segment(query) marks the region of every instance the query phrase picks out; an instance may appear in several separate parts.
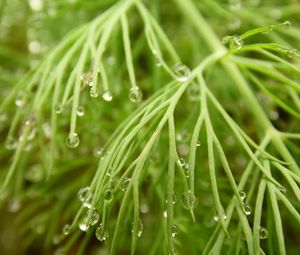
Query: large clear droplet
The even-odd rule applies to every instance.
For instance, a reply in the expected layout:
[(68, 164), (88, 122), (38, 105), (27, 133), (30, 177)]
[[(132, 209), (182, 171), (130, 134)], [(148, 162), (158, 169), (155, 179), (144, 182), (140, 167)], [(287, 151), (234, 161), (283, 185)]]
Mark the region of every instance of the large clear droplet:
[(77, 116), (81, 117), (84, 116), (85, 112), (84, 107), (82, 106), (78, 106), (76, 111), (77, 115)]
[(87, 218), (83, 217), (85, 218), (81, 218), (83, 219), (79, 222), (79, 229), (84, 232), (86, 232), (89, 228), (90, 227), (87, 221)]
[(89, 223), (91, 226), (94, 226), (98, 221), (100, 217), (97, 210), (95, 209), (94, 209), (91, 217)]
[(113, 196), (113, 192), (111, 188), (107, 188), (106, 190), (105, 188), (104, 195), (104, 199), (108, 201), (112, 200)]
[(110, 102), (108, 101), (112, 101), (113, 97), (110, 91), (108, 90), (107, 90), (103, 92), (102, 97), (104, 100)]
[[(216, 212), (213, 217), (213, 219), (215, 222), (219, 222), (219, 216), (217, 212)], [(223, 212), (222, 215), (223, 220), (225, 221), (227, 218), (227, 216), (225, 212)]]
[(268, 230), (266, 228), (260, 227), (259, 233), (260, 237), (260, 239), (267, 239), (268, 237)]
[(196, 207), (198, 204), (198, 197), (194, 194), (191, 193), (191, 191), (186, 191), (188, 192), (183, 193), (181, 201), (184, 208), (188, 209), (192, 209)]
[(87, 186), (82, 188), (78, 191), (77, 195), (80, 201), (83, 202), (84, 202), (90, 199), (91, 196), (92, 198), (92, 195), (91, 190), (89, 186)]
[(222, 41), (224, 45), (229, 43), (229, 48), (232, 49), (238, 50), (242, 48), (243, 46), (243, 40), (239, 37), (241, 36), (235, 35), (231, 36), (225, 36)]
[(108, 238), (108, 234), (103, 227), (102, 222), (96, 229), (95, 234), (96, 238), (100, 241), (101, 241), (101, 242), (106, 240)]
[(61, 114), (63, 112), (63, 108), (62, 104), (58, 103), (54, 106), (54, 109), (57, 114)]
[(132, 87), (129, 91), (129, 100), (132, 102), (137, 103), (141, 101), (143, 96), (142, 92), (139, 87)]
[(180, 63), (176, 64), (172, 67), (172, 69), (173, 76), (177, 81), (181, 82), (184, 82), (188, 80), (190, 78), (191, 72), (190, 74), (190, 70), (187, 66)]
[(66, 139), (66, 145), (70, 148), (74, 148), (78, 147), (78, 146), (80, 142), (79, 138), (77, 133), (69, 133), (68, 137)]
[(244, 210), (245, 215), (247, 215), (247, 216), (251, 214), (252, 210), (250, 206), (251, 205), (249, 205), (245, 203), (243, 207), (243, 212)]

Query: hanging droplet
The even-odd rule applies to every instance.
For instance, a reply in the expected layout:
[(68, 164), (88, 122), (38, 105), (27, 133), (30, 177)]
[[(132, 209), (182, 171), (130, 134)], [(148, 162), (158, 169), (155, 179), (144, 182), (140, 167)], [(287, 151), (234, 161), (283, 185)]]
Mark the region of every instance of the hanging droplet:
[(201, 146), (201, 142), (199, 141), (198, 140), (196, 146), (199, 147)]
[(131, 89), (130, 87), (129, 94), (129, 100), (134, 103), (137, 103), (141, 101), (143, 96), (142, 92), (139, 87), (132, 87)]
[(61, 114), (63, 112), (63, 108), (62, 104), (58, 103), (54, 106), (54, 109), (57, 114)]
[(108, 234), (104, 229), (102, 223), (96, 228), (95, 234), (96, 238), (100, 241), (101, 241), (101, 242), (106, 240), (108, 238)]
[(11, 136), (8, 136), (5, 141), (5, 148), (8, 150), (13, 150), (15, 149), (17, 145), (17, 141)]
[(101, 147), (96, 147), (94, 150), (94, 156), (98, 158), (100, 158), (103, 154), (103, 148)]
[(241, 36), (235, 35), (231, 36), (228, 36), (224, 37), (222, 41), (224, 45), (229, 43), (229, 48), (232, 49), (238, 50), (242, 48), (243, 46), (243, 40), (239, 37)]
[(84, 116), (85, 112), (84, 107), (82, 106), (78, 106), (76, 111), (77, 115), (77, 116), (81, 117)]
[(198, 197), (194, 194), (192, 194), (190, 190), (188, 191), (184, 193), (183, 193), (181, 201), (182, 202), (182, 206), (186, 209), (191, 209), (195, 208), (198, 204)]
[(190, 74), (190, 70), (187, 66), (180, 63), (177, 64), (175, 64), (172, 68), (173, 78), (180, 82), (184, 82), (188, 80), (190, 78), (191, 72)]
[(268, 230), (266, 228), (260, 227), (259, 233), (260, 237), (260, 239), (267, 239), (268, 237)]
[(92, 195), (91, 190), (89, 186), (87, 186), (82, 188), (78, 191), (77, 195), (80, 201), (83, 202), (89, 200)]
[(107, 90), (103, 92), (102, 97), (104, 100), (110, 102), (108, 101), (112, 101), (113, 97), (110, 91), (108, 90)]
[(163, 217), (166, 218), (168, 217), (168, 214), (166, 210), (164, 211), (163, 212)]
[(199, 101), (201, 96), (201, 92), (199, 84), (193, 83), (188, 87), (187, 91), (188, 99), (191, 101)]
[(70, 224), (66, 224), (63, 228), (62, 232), (63, 232), (64, 235), (68, 235), (69, 234), (71, 229), (71, 225)]
[(122, 191), (125, 192), (127, 188), (130, 183), (131, 179), (126, 177), (123, 181), (120, 188), (121, 188)]
[(66, 139), (66, 145), (70, 148), (74, 148), (78, 147), (78, 146), (80, 142), (79, 138), (77, 133), (69, 133), (68, 137)]
[[(136, 233), (137, 237), (141, 237), (141, 236), (143, 232), (143, 224), (141, 219), (139, 219), (137, 225)], [(131, 225), (133, 225), (132, 230), (133, 235), (135, 231), (134, 230), (134, 224)]]
[(81, 218), (83, 219), (79, 222), (79, 227), (81, 231), (86, 232), (89, 228), (90, 227), (87, 221), (87, 218), (83, 217), (85, 218)]
[(178, 164), (182, 167), (186, 164), (184, 159), (183, 158), (179, 158), (178, 160)]
[[(213, 219), (215, 222), (219, 222), (219, 216), (217, 212), (216, 212), (213, 217)], [(224, 215), (222, 217), (224, 222), (227, 218), (227, 216), (225, 212), (223, 211), (222, 215)]]
[(174, 239), (175, 238), (178, 232), (178, 228), (176, 224), (173, 224), (172, 226), (172, 230), (171, 235)]
[(187, 162), (184, 166), (186, 178), (189, 178), (190, 176), (190, 171), (188, 163)]
[(105, 189), (104, 194), (104, 198), (107, 202), (108, 201), (112, 200), (113, 196), (113, 192), (111, 188), (106, 188), (108, 189)]
[(20, 91), (17, 95), (16, 100), (15, 98), (15, 102), (16, 106), (20, 107), (24, 106), (25, 102), (25, 96), (23, 91)]
[(246, 216), (247, 214), (247, 216), (251, 214), (252, 210), (250, 206), (251, 205), (249, 205), (245, 203), (243, 206), (243, 210), (245, 214)]
[(283, 28), (289, 29), (291, 26), (291, 22), (289, 21), (284, 21), (282, 24)]
[(90, 96), (94, 98), (98, 97), (98, 91), (96, 87), (91, 87), (90, 90)]
[(89, 225), (93, 226), (94, 225), (97, 223), (100, 217), (97, 210), (95, 209), (94, 209), (91, 217), (89, 221)]
[(186, 129), (182, 129), (181, 131), (177, 133), (176, 138), (177, 141), (180, 142), (186, 142), (190, 140), (190, 134)]
[(246, 197), (246, 193), (245, 192), (241, 190), (240, 192), (239, 190), (239, 195), (242, 201), (244, 201)]

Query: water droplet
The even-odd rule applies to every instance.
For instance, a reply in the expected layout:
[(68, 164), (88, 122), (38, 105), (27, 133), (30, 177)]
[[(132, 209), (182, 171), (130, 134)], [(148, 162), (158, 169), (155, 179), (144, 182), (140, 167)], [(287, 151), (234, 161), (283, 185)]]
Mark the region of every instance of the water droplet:
[(69, 234), (71, 229), (71, 225), (70, 224), (66, 224), (63, 228), (62, 232), (63, 232), (64, 235), (68, 235)]
[(66, 139), (66, 145), (70, 148), (74, 148), (78, 147), (78, 146), (80, 142), (79, 138), (77, 133), (69, 133), (68, 137)]
[(188, 191), (184, 193), (183, 193), (181, 201), (182, 202), (182, 206), (187, 209), (195, 208), (198, 204), (198, 197), (194, 194), (192, 194), (190, 190)]
[(103, 92), (102, 97), (104, 100), (110, 102), (108, 101), (112, 101), (113, 97), (110, 91), (108, 90), (107, 90)]
[(54, 109), (57, 114), (61, 114), (63, 112), (63, 108), (62, 104), (58, 103), (54, 106)]
[(142, 91), (138, 88), (140, 87), (132, 87), (131, 89), (130, 87), (129, 94), (129, 100), (132, 102), (137, 103), (141, 101), (143, 96)]
[(199, 147), (201, 146), (201, 142), (199, 141), (198, 140), (196, 146)]
[(259, 233), (260, 235), (260, 239), (267, 239), (268, 237), (268, 230), (266, 228), (260, 227)]
[(78, 106), (76, 111), (77, 115), (77, 116), (81, 117), (84, 116), (85, 112), (84, 107), (82, 106)]
[(239, 195), (242, 201), (245, 200), (246, 196), (246, 193), (245, 192), (241, 190), (240, 192), (239, 190)]
[(166, 210), (164, 211), (163, 212), (163, 217), (166, 218), (168, 217), (168, 214)]
[(177, 141), (180, 142), (186, 142), (190, 140), (190, 133), (185, 129), (181, 130), (181, 131), (177, 133), (176, 138)]
[(94, 156), (98, 158), (100, 158), (103, 154), (103, 148), (101, 147), (96, 147), (93, 152), (94, 152)]
[(140, 206), (140, 212), (144, 214), (145, 214), (149, 212), (149, 205), (146, 203), (142, 203)]
[(95, 234), (96, 238), (100, 241), (101, 241), (101, 242), (106, 240), (108, 238), (108, 234), (104, 229), (102, 223), (96, 228)]
[(104, 199), (108, 201), (112, 200), (113, 196), (113, 192), (111, 188), (107, 188), (106, 190), (105, 188), (104, 195)]
[(235, 35), (231, 36), (225, 36), (222, 41), (225, 45), (229, 43), (229, 48), (232, 49), (238, 50), (242, 48), (243, 46), (243, 40), (239, 37), (241, 36)]
[(79, 227), (81, 231), (86, 232), (89, 228), (90, 227), (87, 221), (87, 218), (83, 218), (79, 223)]
[(291, 22), (289, 21), (284, 21), (282, 24), (283, 27), (287, 29), (291, 27)]
[(94, 209), (91, 217), (89, 221), (89, 225), (93, 226), (94, 225), (97, 223), (100, 217), (97, 210), (95, 209)]
[(43, 169), (40, 165), (32, 165), (34, 166), (30, 167), (28, 171), (26, 172), (25, 177), (28, 181), (35, 183), (41, 182), (44, 178), (45, 177), (45, 173)]
[(126, 177), (122, 183), (120, 188), (121, 188), (122, 191), (125, 192), (127, 188), (130, 183), (131, 179)]
[(83, 202), (84, 202), (90, 199), (91, 196), (92, 198), (92, 195), (91, 190), (89, 186), (87, 186), (82, 188), (78, 191), (77, 195), (80, 201)]
[[(174, 206), (177, 200), (177, 197), (175, 193), (173, 193), (172, 199), (172, 203)], [(166, 205), (168, 203), (168, 199), (166, 199)]]
[[(213, 219), (215, 222), (219, 222), (219, 216), (217, 212), (216, 212), (213, 217)], [(224, 222), (227, 218), (227, 216), (225, 212), (223, 211), (222, 215), (224, 215), (222, 217)]]
[(20, 107), (24, 106), (25, 102), (25, 96), (23, 91), (20, 91), (17, 95), (16, 100), (15, 98), (15, 102), (16, 106)]
[(96, 87), (91, 87), (90, 92), (90, 96), (94, 98), (98, 97), (98, 91)]
[(171, 234), (173, 238), (175, 238), (178, 232), (178, 228), (176, 224), (173, 224), (172, 227), (172, 233)]
[(199, 84), (193, 83), (188, 87), (187, 91), (188, 99), (191, 101), (199, 101), (201, 96), (201, 92)]
[(184, 159), (183, 158), (179, 158), (178, 160), (178, 164), (182, 167), (186, 164)]
[(21, 206), (21, 203), (19, 199), (15, 198), (14, 198), (10, 200), (8, 206), (8, 211), (12, 213), (15, 213), (20, 210)]
[(250, 206), (251, 205), (249, 205), (245, 203), (243, 206), (243, 210), (245, 214), (246, 216), (247, 214), (247, 216), (251, 214), (252, 210)]
[(190, 74), (190, 70), (187, 66), (180, 63), (176, 64), (172, 67), (172, 69), (173, 76), (177, 81), (181, 82), (184, 82), (188, 80), (190, 78), (191, 72)]
[(12, 136), (8, 136), (5, 141), (5, 148), (8, 150), (14, 150), (17, 146), (17, 142)]
[[(141, 237), (141, 236), (143, 232), (143, 224), (141, 219), (139, 219), (137, 225), (136, 233), (137, 237)], [(133, 235), (135, 232), (134, 227), (134, 223), (131, 225), (133, 225), (132, 230)]]

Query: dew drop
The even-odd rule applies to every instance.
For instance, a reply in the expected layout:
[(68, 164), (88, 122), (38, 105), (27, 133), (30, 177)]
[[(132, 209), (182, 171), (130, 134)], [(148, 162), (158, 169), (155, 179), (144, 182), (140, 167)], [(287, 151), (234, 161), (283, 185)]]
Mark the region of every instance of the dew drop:
[(166, 218), (168, 217), (168, 214), (166, 210), (164, 211), (163, 212), (163, 217)]
[(58, 103), (54, 106), (54, 109), (57, 114), (61, 114), (63, 112), (63, 108), (62, 104)]
[(178, 232), (178, 228), (176, 224), (173, 224), (172, 227), (172, 231), (171, 235), (174, 239), (175, 238)]
[(94, 209), (91, 217), (89, 221), (89, 225), (94, 226), (98, 221), (100, 217), (97, 210), (95, 209)]
[(178, 164), (182, 167), (186, 164), (185, 160), (183, 158), (179, 158), (178, 160)]
[(83, 202), (84, 202), (90, 199), (91, 196), (92, 198), (92, 195), (91, 190), (89, 186), (87, 186), (82, 188), (78, 191), (77, 195), (80, 201)]
[(103, 92), (102, 97), (105, 101), (109, 102), (112, 101), (113, 97), (110, 91), (108, 90), (107, 90)]
[(95, 233), (95, 235), (98, 240), (102, 242), (103, 241), (105, 241), (108, 237), (108, 233), (105, 231), (103, 226), (102, 223), (96, 228)]
[(177, 81), (181, 82), (184, 82), (188, 80), (190, 78), (191, 72), (190, 74), (190, 70), (187, 66), (180, 63), (176, 64), (172, 67), (172, 69), (173, 76)]
[(84, 232), (85, 232), (89, 229), (89, 225), (86, 218), (84, 218), (80, 221), (79, 225), (79, 229)]
[(284, 21), (282, 24), (283, 27), (287, 29), (289, 29), (291, 26), (291, 22), (289, 21)]
[(113, 192), (111, 188), (107, 188), (104, 192), (104, 198), (107, 202), (108, 201), (112, 200), (113, 196)]
[(100, 158), (103, 154), (103, 148), (101, 147), (96, 147), (93, 152), (94, 152), (94, 156), (98, 158)]
[(249, 205), (245, 203), (243, 206), (243, 210), (245, 214), (246, 216), (247, 214), (247, 216), (251, 214), (252, 210), (250, 206), (251, 205)]
[(198, 197), (194, 194), (192, 194), (190, 190), (188, 191), (184, 193), (183, 193), (181, 201), (182, 202), (182, 206), (186, 209), (190, 209), (195, 208), (198, 204)]
[(127, 188), (130, 183), (131, 179), (126, 177), (122, 183), (120, 188), (121, 188), (122, 191), (125, 192)]
[(260, 239), (263, 239), (261, 240), (266, 239), (268, 238), (268, 230), (266, 228), (260, 227), (259, 233), (260, 237)]
[(199, 101), (200, 99), (201, 94), (199, 93), (201, 93), (200, 86), (198, 84), (194, 83), (193, 83), (188, 87), (187, 91), (188, 99), (191, 101)]
[(15, 98), (15, 102), (16, 106), (20, 107), (24, 106), (25, 102), (25, 96), (23, 91), (20, 91), (17, 95), (16, 100)]
[(94, 98), (98, 97), (98, 91), (96, 87), (91, 87), (90, 90), (90, 95), (93, 99)]
[(246, 197), (246, 193), (245, 192), (241, 190), (240, 192), (239, 190), (239, 195), (242, 201), (244, 201)]
[(84, 107), (82, 106), (78, 106), (76, 111), (77, 115), (77, 116), (81, 117), (84, 116), (85, 112)]
[[(141, 236), (143, 232), (143, 224), (141, 219), (139, 219), (137, 223), (137, 227), (136, 232), (137, 237), (141, 237)], [(132, 225), (132, 233), (135, 234), (134, 223)]]
[(62, 232), (63, 232), (64, 235), (68, 235), (69, 234), (71, 229), (71, 225), (70, 224), (66, 224), (63, 228)]
[(68, 137), (66, 139), (66, 145), (70, 148), (74, 148), (78, 147), (78, 146), (80, 142), (79, 138), (77, 133), (69, 133)]
[[(215, 222), (219, 222), (219, 217), (217, 213), (218, 212), (216, 212), (213, 217), (213, 219)], [(222, 216), (223, 214), (222, 218), (223, 216), (223, 220), (224, 222), (227, 218), (227, 216), (223, 211)]]
[(140, 87), (132, 87), (129, 91), (129, 100), (134, 103), (137, 103), (141, 101), (143, 96), (142, 91), (138, 88)]
[(180, 142), (186, 142), (190, 140), (190, 133), (185, 129), (181, 130), (178, 134), (177, 132), (176, 139), (179, 143)]
[(198, 140), (196, 146), (199, 147), (201, 146), (201, 142), (199, 141)]

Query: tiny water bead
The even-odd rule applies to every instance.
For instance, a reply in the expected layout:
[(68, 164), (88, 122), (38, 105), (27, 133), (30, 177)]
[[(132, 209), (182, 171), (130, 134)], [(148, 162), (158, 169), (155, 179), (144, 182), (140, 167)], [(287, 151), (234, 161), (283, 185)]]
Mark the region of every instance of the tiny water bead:
[(179, 158), (178, 161), (178, 163), (182, 168), (186, 163), (184, 159), (185, 158)]
[(196, 146), (199, 147), (201, 146), (201, 142), (199, 141), (198, 140)]
[(82, 188), (78, 191), (77, 195), (80, 201), (83, 202), (89, 200), (90, 197), (92, 197), (91, 188), (88, 186)]
[(90, 90), (90, 95), (93, 99), (94, 98), (98, 97), (98, 89), (95, 87), (91, 87)]
[(95, 209), (94, 209), (91, 217), (89, 221), (89, 224), (92, 226), (94, 226), (98, 221), (100, 217), (97, 210)]
[(69, 134), (66, 139), (66, 145), (70, 148), (74, 148), (78, 147), (78, 146), (80, 142), (80, 140), (77, 133), (69, 133)]
[(261, 240), (266, 239), (268, 238), (268, 230), (266, 228), (262, 227), (260, 227), (259, 231), (260, 239), (263, 239)]
[(132, 225), (132, 233), (134, 234), (136, 234), (137, 237), (141, 237), (141, 236), (143, 232), (143, 224), (141, 219), (139, 219), (137, 223), (137, 226), (136, 233), (135, 233), (134, 224), (133, 222)]
[(139, 87), (135, 86), (135, 87), (130, 88), (129, 93), (129, 99), (131, 102), (136, 103), (140, 102), (142, 100), (143, 94)]
[(176, 224), (173, 224), (172, 226), (172, 230), (171, 235), (174, 239), (175, 238), (178, 232), (178, 228)]
[(181, 143), (177, 145), (177, 151), (179, 156), (184, 157), (188, 155), (189, 153), (189, 148), (190, 148), (188, 144), (186, 143)]
[(63, 228), (62, 232), (63, 232), (64, 235), (68, 235), (69, 234), (71, 229), (71, 225), (70, 224), (66, 224)]
[(54, 109), (57, 114), (61, 114), (63, 111), (63, 105), (59, 103), (57, 103), (54, 107)]
[(15, 98), (15, 102), (16, 106), (20, 107), (24, 106), (25, 102), (25, 96), (23, 91), (20, 91), (17, 95), (16, 100)]
[(252, 210), (250, 206), (251, 205), (249, 205), (245, 203), (243, 206), (243, 210), (245, 214), (246, 216), (247, 214), (247, 216), (251, 214)]
[(236, 35), (232, 35), (234, 36), (225, 36), (222, 40), (223, 44), (229, 44), (229, 48), (232, 49), (238, 50), (242, 48), (243, 46), (243, 41), (240, 36)]
[(283, 28), (289, 29), (291, 26), (291, 22), (289, 21), (284, 21), (282, 24)]
[(241, 190), (240, 192), (239, 190), (239, 195), (242, 201), (245, 200), (246, 196), (246, 193), (245, 192)]
[(174, 65), (171, 70), (173, 75), (174, 79), (180, 82), (184, 82), (188, 80), (189, 79), (191, 74), (190, 70), (186, 65), (179, 63), (178, 63)]
[(105, 189), (104, 194), (104, 198), (107, 202), (108, 201), (112, 200), (113, 196), (113, 192), (111, 188), (106, 188), (108, 189)]
[(95, 233), (95, 235), (98, 240), (102, 242), (103, 241), (104, 241), (108, 238), (108, 234), (105, 230), (102, 223), (96, 228)]
[(130, 183), (131, 179), (126, 177), (121, 184), (121, 187), (120, 187), (123, 192), (125, 192), (127, 188)]
[(103, 154), (103, 148), (101, 147), (96, 147), (93, 151), (95, 157), (100, 158)]
[(103, 100), (107, 101), (108, 102), (112, 101), (113, 97), (110, 91), (108, 90), (107, 90), (103, 92), (102, 96)]
[(187, 91), (188, 99), (191, 101), (199, 101), (200, 99), (201, 92), (199, 84), (193, 83), (188, 87)]
[[(215, 213), (213, 217), (213, 219), (215, 222), (219, 222), (219, 217), (217, 213)], [(224, 222), (227, 218), (227, 216), (224, 212), (222, 214), (223, 216), (222, 217)]]
[(87, 218), (83, 218), (79, 223), (79, 229), (84, 232), (86, 232), (89, 228), (90, 227), (88, 221), (87, 223)]
[(198, 204), (198, 197), (194, 194), (192, 194), (190, 190), (182, 194), (181, 202), (183, 207), (186, 209), (191, 209), (195, 208)]
[(84, 116), (85, 112), (84, 107), (82, 106), (78, 106), (76, 111), (77, 115), (77, 116), (81, 117)]

